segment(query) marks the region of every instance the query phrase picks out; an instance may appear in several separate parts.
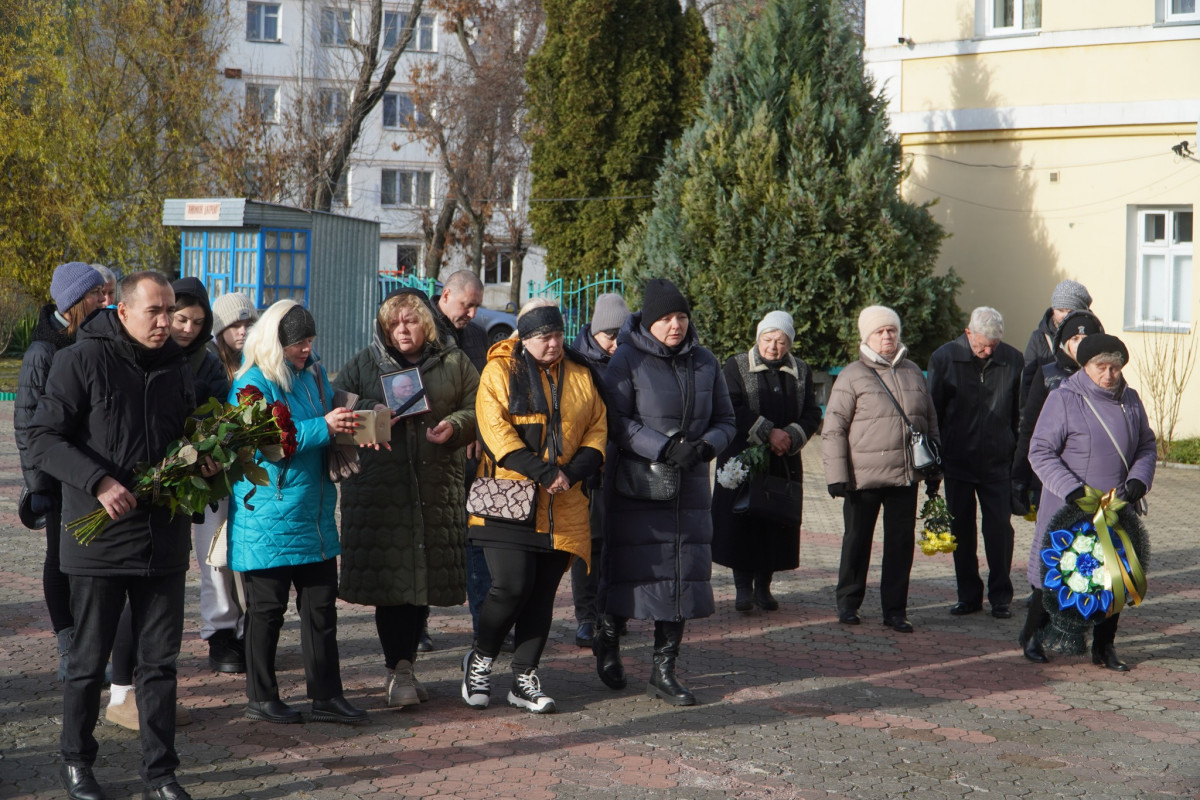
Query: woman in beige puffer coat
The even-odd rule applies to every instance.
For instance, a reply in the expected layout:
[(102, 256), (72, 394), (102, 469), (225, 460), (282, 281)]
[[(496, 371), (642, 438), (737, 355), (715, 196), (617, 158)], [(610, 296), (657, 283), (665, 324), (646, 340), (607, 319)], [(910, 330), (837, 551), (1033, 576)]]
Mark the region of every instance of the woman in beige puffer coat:
[(844, 533), (836, 594), (839, 619), (844, 624), (859, 625), (858, 610), (864, 598), (874, 529), (881, 509), (884, 517), (884, 549), (880, 592), (884, 624), (902, 633), (913, 631), (906, 614), (909, 580), (913, 557), (918, 484), (922, 477), (912, 469), (908, 446), (908, 430), (887, 392), (893, 395), (916, 430), (935, 440), (939, 439), (936, 415), (922, 370), (905, 357), (907, 350), (900, 342), (901, 321), (893, 309), (872, 305), (861, 312), (858, 321), (861, 340), (859, 360), (845, 367), (836, 378), (828, 401), (822, 435), (822, 446), (826, 479), (831, 496), (844, 498)]

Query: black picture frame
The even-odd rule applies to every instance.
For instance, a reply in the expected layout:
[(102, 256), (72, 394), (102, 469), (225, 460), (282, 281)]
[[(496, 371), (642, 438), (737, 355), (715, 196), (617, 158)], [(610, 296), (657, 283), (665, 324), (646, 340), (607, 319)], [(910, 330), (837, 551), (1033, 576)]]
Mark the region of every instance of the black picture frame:
[(423, 381), (419, 368), (414, 367), (381, 375), (380, 381), (384, 401), (395, 415), (405, 417), (428, 412), (430, 408)]

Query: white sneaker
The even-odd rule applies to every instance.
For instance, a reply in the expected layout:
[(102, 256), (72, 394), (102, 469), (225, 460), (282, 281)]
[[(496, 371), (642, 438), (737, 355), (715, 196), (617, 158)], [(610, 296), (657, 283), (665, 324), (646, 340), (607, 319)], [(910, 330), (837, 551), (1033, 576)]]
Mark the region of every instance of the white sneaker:
[(461, 692), (464, 701), (471, 707), (481, 709), (486, 708), (490, 701), (490, 677), (493, 659), (479, 655), (476, 651), (471, 650), (464, 659), (464, 675)]
[(414, 682), (412, 662), (403, 660), (398, 662), (395, 669), (388, 671), (386, 683), (386, 702), (388, 707), (400, 707), (418, 705), (420, 701)]
[(512, 706), (524, 709), (533, 713), (553, 713), (557, 710), (554, 700), (543, 693), (540, 686), (540, 682), (535, 669), (530, 669), (525, 672), (514, 674), (514, 679), (512, 687), (507, 697), (508, 703)]

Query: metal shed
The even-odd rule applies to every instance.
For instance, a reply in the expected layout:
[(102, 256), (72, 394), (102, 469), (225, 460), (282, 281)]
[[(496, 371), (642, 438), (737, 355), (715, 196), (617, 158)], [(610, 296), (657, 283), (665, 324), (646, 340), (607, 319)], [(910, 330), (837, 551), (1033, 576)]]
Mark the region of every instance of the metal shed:
[(245, 292), (261, 310), (279, 299), (293, 299), (307, 306), (317, 322), (317, 349), (327, 370), (333, 374), (355, 353), (369, 342), (378, 299), (379, 222), (239, 198), (165, 199), (162, 220), (164, 226), (181, 228), (180, 275), (200, 278), (213, 298), (230, 291)]

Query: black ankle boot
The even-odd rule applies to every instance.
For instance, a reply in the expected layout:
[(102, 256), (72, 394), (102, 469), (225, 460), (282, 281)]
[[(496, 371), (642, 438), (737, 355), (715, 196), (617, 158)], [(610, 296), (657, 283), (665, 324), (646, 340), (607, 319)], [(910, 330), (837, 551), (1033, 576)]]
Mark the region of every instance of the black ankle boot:
[(753, 593), (753, 577), (750, 572), (739, 570), (733, 570), (733, 577), (736, 591), (735, 600), (735, 610), (744, 613), (752, 611), (755, 604)]
[(1092, 659), (1094, 664), (1103, 666), (1104, 668), (1115, 671), (1129, 671), (1128, 665), (1119, 658), (1115, 651), (1114, 645), (1110, 643), (1099, 647), (1093, 646), (1092, 653)]
[(655, 637), (652, 672), (647, 691), (648, 696), (660, 698), (672, 705), (683, 706), (695, 705), (696, 699), (689, 689), (677, 680), (675, 670), (684, 628), (684, 622), (675, 622), (655, 621)]
[(770, 588), (773, 573), (768, 572), (756, 574), (754, 578), (754, 595), (755, 601), (759, 607), (765, 611), (773, 611), (778, 610), (779, 604), (771, 593)]
[(619, 623), (613, 616), (605, 614), (598, 620), (596, 633), (592, 645), (593, 652), (596, 657), (596, 666), (598, 675), (604, 684), (614, 690), (625, 689), (627, 681), (620, 655), (619, 646), (620, 642), (618, 633)]

